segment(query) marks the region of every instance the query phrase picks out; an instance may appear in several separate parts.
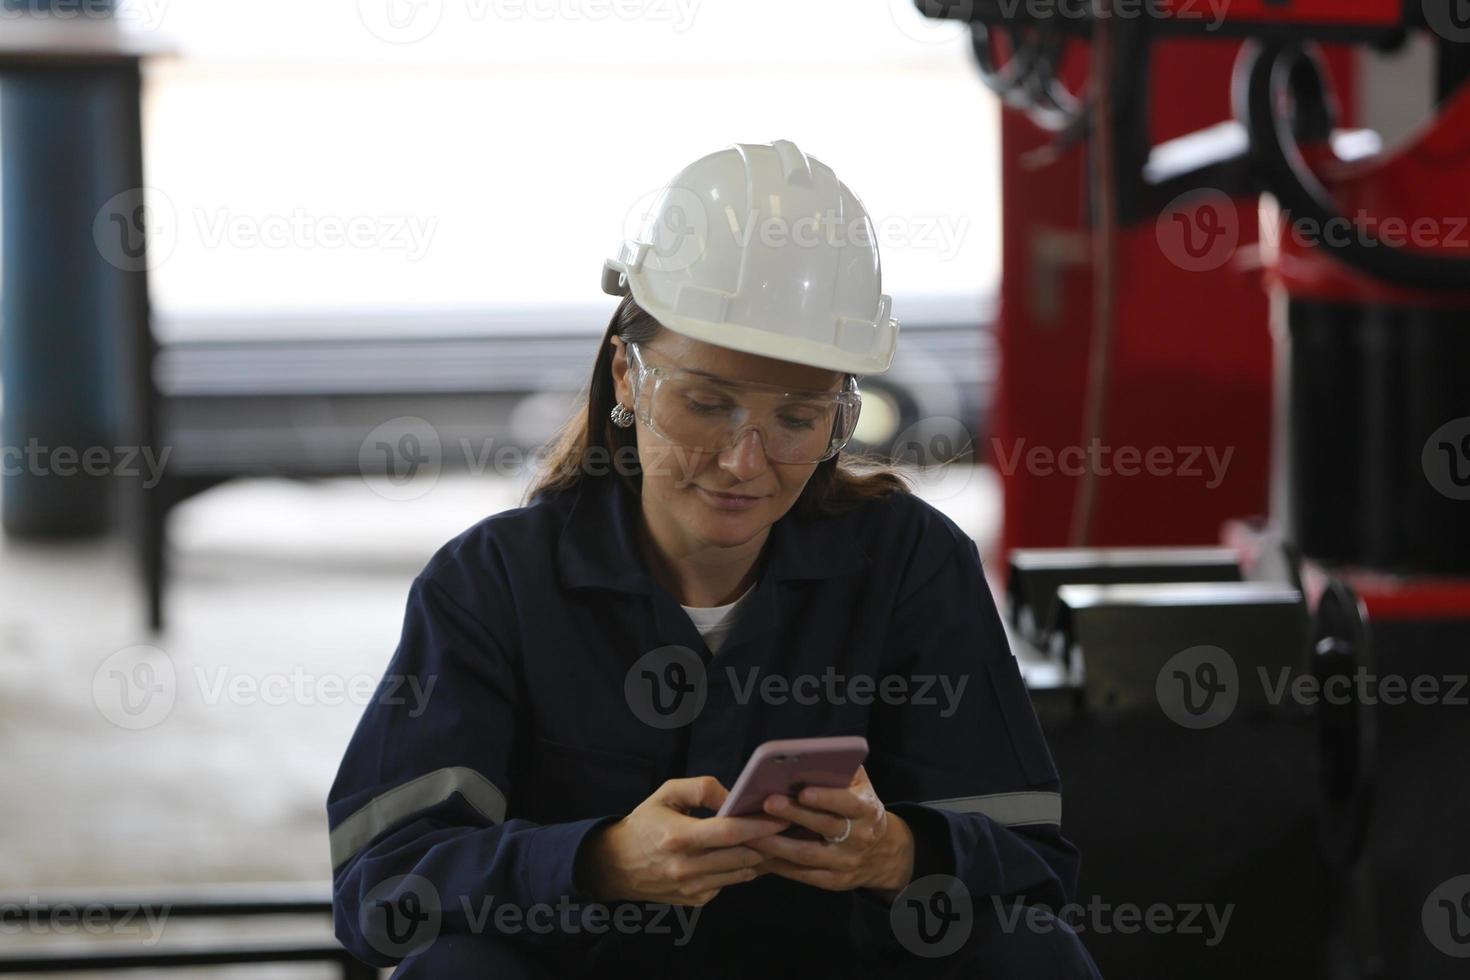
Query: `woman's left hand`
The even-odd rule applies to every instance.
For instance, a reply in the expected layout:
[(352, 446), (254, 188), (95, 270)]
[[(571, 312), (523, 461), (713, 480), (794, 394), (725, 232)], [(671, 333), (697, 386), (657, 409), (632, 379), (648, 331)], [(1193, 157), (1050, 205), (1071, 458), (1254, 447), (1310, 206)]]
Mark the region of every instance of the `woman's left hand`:
[(835, 892), (867, 887), (890, 903), (909, 882), (913, 874), (914, 842), (911, 830), (901, 818), (886, 811), (863, 767), (859, 768), (847, 789), (805, 787), (794, 802), (790, 796), (775, 794), (766, 798), (763, 811), (819, 834), (823, 840), (804, 840), (776, 834), (749, 841), (745, 845), (767, 856), (760, 870)]

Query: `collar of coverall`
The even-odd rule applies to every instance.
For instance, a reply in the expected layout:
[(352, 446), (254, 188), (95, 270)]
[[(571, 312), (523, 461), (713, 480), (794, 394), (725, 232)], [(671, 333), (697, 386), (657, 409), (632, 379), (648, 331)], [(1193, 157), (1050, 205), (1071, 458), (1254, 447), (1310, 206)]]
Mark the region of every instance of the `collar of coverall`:
[[(637, 545), (635, 508), (637, 500), (616, 474), (583, 478), (574, 491), (576, 497), (558, 543), (557, 558), (559, 574), (564, 587), (591, 586), (643, 594), (651, 593), (650, 580)], [(790, 510), (772, 526), (768, 543), (768, 563), (761, 575), (777, 581), (792, 579), (821, 579), (854, 572), (873, 563), (842, 519), (832, 517), (802, 522)]]

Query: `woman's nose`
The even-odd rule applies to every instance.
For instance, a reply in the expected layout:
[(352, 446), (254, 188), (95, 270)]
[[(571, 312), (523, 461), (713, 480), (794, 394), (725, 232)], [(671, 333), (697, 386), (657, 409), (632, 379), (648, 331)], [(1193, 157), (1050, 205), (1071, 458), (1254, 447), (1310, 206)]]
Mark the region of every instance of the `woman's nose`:
[(720, 466), (743, 480), (747, 480), (763, 471), (768, 463), (762, 436), (758, 428), (753, 427), (746, 430), (739, 435), (735, 444), (720, 454), (719, 459)]

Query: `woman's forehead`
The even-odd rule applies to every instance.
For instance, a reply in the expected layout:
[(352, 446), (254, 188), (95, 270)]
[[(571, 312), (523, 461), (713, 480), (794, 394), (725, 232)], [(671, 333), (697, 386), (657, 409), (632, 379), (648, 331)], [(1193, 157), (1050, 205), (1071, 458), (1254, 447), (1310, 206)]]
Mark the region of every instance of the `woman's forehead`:
[(687, 337), (670, 330), (663, 330), (651, 345), (655, 353), (677, 362), (684, 369), (711, 374), (730, 380), (755, 382), (813, 391), (837, 391), (844, 377), (840, 372), (803, 364), (736, 351)]

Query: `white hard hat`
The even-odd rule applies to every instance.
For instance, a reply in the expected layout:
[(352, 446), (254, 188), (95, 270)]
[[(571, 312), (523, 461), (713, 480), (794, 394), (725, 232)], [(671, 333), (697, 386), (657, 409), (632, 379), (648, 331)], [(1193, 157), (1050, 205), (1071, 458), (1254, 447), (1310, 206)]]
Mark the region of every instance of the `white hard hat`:
[(889, 369), (900, 326), (891, 316), (891, 297), (882, 293), (880, 260), (871, 219), (859, 199), (822, 163), (786, 140), (767, 144), (734, 144), (689, 164), (658, 193), (639, 237), (625, 242), (617, 257), (604, 263), (602, 288), (613, 295), (631, 293), (637, 304), (672, 331), (722, 347), (857, 375), (881, 373)]

